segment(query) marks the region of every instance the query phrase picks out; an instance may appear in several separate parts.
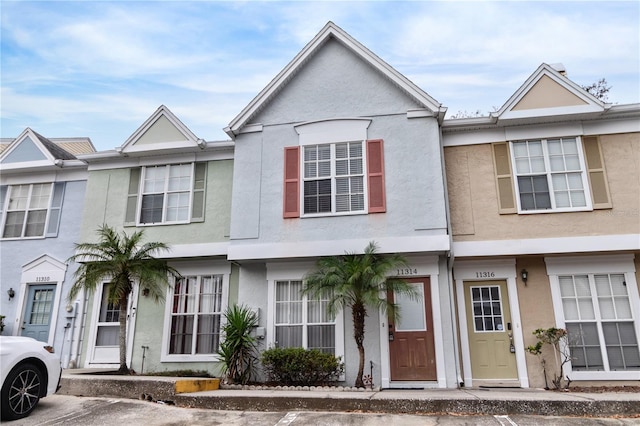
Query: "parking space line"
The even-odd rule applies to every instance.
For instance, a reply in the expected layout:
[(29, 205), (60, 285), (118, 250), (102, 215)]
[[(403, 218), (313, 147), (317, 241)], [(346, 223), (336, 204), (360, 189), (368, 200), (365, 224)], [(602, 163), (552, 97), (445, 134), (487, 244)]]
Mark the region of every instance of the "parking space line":
[[(514, 421), (510, 419), (508, 415), (494, 415), (494, 418), (503, 426), (511, 425), (512, 426), (519, 426)], [(509, 423), (505, 423), (501, 420), (507, 420), (505, 421)]]
[(274, 426), (282, 426), (289, 425), (293, 423), (300, 413), (301, 412), (290, 412), (280, 419), (280, 421)]

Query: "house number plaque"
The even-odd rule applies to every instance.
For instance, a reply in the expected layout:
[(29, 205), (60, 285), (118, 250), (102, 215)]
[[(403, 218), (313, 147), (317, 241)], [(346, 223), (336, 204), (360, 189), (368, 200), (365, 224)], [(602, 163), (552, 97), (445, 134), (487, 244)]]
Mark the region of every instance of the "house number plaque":
[(496, 276), (495, 272), (491, 271), (476, 271), (475, 274), (475, 278), (492, 278)]
[(397, 269), (397, 271), (396, 275), (399, 276), (411, 276), (418, 275), (418, 271), (417, 268), (409, 267), (410, 268), (405, 268)]

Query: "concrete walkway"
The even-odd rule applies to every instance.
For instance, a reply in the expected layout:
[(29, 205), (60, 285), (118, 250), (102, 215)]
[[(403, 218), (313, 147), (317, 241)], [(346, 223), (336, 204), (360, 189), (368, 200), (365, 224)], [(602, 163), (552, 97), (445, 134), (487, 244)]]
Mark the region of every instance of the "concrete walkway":
[(633, 417), (640, 416), (640, 394), (631, 392), (590, 393), (548, 391), (536, 389), (451, 389), (358, 391), (329, 388), (310, 390), (274, 390), (224, 389), (185, 393), (176, 392), (179, 383), (196, 379), (147, 376), (118, 376), (91, 374), (86, 370), (64, 370), (62, 377), (62, 387), (57, 393), (68, 395), (115, 397), (161, 401), (185, 407), (207, 408), (221, 410), (260, 411), (285, 411), (300, 410), (438, 414), (442, 413), (457, 414), (485, 414), (490, 415), (523, 414), (556, 416)]

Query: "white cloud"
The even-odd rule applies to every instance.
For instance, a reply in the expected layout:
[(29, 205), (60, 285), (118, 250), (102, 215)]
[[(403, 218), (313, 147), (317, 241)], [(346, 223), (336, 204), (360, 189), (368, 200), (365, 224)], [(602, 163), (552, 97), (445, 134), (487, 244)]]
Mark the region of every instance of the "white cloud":
[(99, 149), (109, 149), (121, 144), (161, 104), (167, 105), (195, 134), (206, 139), (226, 139), (222, 129), (269, 82), (330, 19), (451, 110), (486, 111), (503, 103), (541, 63), (564, 62), (570, 77), (579, 84), (588, 84), (604, 76), (613, 87), (609, 99), (622, 103), (638, 102), (640, 63), (640, 4), (633, 2), (341, 2), (162, 2), (113, 1), (109, 2), (4, 2), (2, 9), (2, 137), (15, 136), (28, 125), (47, 136), (90, 136)]

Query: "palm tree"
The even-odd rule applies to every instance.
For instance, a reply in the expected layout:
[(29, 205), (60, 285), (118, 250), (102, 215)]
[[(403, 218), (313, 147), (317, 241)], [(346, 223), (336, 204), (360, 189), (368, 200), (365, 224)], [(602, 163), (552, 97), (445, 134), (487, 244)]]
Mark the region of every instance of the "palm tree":
[(418, 298), (417, 292), (405, 281), (401, 279), (386, 277), (396, 269), (407, 267), (407, 262), (405, 258), (398, 254), (385, 256), (378, 254), (375, 242), (370, 242), (365, 249), (364, 254), (347, 253), (341, 256), (334, 256), (320, 259), (317, 263), (316, 268), (305, 277), (303, 293), (315, 298), (323, 294), (329, 294), (328, 311), (333, 315), (346, 307), (351, 308), (354, 331), (354, 337), (359, 353), (359, 365), (355, 383), (355, 387), (364, 387), (363, 377), (365, 358), (365, 352), (363, 343), (365, 334), (365, 321), (368, 307), (387, 313), (397, 320), (399, 313), (398, 306), (390, 301), (386, 296), (388, 291), (407, 295), (412, 298)]
[(126, 362), (126, 328), (127, 308), (130, 294), (136, 284), (148, 290), (151, 297), (157, 302), (164, 299), (164, 294), (169, 282), (169, 275), (179, 276), (178, 272), (164, 261), (153, 257), (157, 252), (170, 249), (166, 244), (159, 242), (152, 242), (142, 243), (143, 231), (138, 231), (129, 236), (123, 231), (121, 235), (108, 225), (103, 225), (96, 231), (99, 237), (99, 243), (81, 243), (75, 244), (75, 254), (67, 260), (81, 263), (74, 276), (74, 282), (70, 290), (68, 299), (73, 300), (82, 289), (93, 293), (104, 280), (109, 280), (107, 299), (109, 303), (119, 307), (119, 336), (120, 364), (119, 373), (128, 375), (129, 371)]

